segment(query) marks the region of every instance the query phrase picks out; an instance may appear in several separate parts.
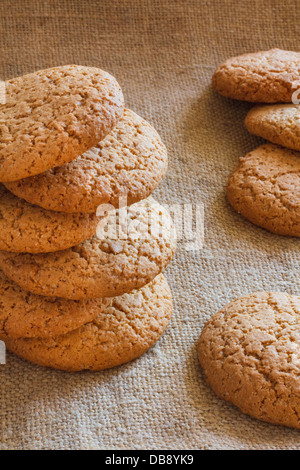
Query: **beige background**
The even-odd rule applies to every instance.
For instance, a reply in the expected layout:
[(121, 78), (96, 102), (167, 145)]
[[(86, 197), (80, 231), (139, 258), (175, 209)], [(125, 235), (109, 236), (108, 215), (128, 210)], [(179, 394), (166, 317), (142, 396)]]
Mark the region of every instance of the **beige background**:
[(204, 383), (197, 361), (195, 344), (205, 320), (231, 299), (254, 290), (283, 290), (300, 295), (299, 264), (299, 240), (275, 236), (253, 226), (234, 213), (226, 202), (224, 192), (227, 178), (240, 156), (254, 148), (260, 142), (244, 130), (243, 119), (250, 105), (222, 99), (211, 90), (210, 79), (215, 67), (226, 58), (245, 52), (276, 47), (299, 50), (299, 11), (297, 0), (249, 1), (144, 0), (69, 1), (2, 0), (0, 4), (1, 28), (0, 78), (3, 79), (46, 67), (70, 63), (100, 66), (116, 76), (123, 88), (127, 105), (153, 123), (161, 134), (169, 149), (170, 163), (168, 175), (156, 196), (163, 203), (191, 202), (205, 204), (205, 244), (202, 252), (187, 252), (184, 243), (180, 244), (176, 258), (166, 272), (174, 291), (175, 308), (171, 326), (157, 346), (135, 362), (104, 373), (69, 374), (40, 368), (9, 356), (7, 365), (0, 367), (1, 404), (0, 409), (1, 449), (177, 449), (249, 449), (300, 448), (300, 433), (294, 430), (264, 424), (243, 415), (236, 409), (216, 398)]

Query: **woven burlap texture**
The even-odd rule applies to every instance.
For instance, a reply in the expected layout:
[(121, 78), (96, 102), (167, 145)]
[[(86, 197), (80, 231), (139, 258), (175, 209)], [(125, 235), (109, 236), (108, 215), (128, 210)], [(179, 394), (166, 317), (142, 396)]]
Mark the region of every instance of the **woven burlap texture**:
[(225, 184), (239, 157), (263, 142), (246, 132), (243, 119), (250, 105), (229, 100), (216, 95), (211, 89), (210, 80), (215, 67), (228, 57), (243, 53), (275, 47), (297, 50), (299, 17), (296, 0), (245, 1), (151, 0), (70, 1), (2, 0), (0, 4), (1, 28), (0, 78), (4, 79), (51, 66), (72, 63), (101, 67), (116, 76), (124, 91), (127, 105), (153, 124), (160, 133), (169, 150), (170, 163), (167, 176), (155, 195), (162, 204), (203, 203), (205, 208), (205, 241), (202, 251), (187, 251), (186, 242), (180, 241), (176, 257), (166, 272), (174, 293), (174, 313), (170, 327), (156, 347), (134, 362), (106, 372), (71, 374), (39, 368), (9, 355), (7, 364), (0, 367), (1, 405), (0, 409), (1, 449), (296, 449), (300, 449), (300, 435), (298, 431), (262, 423), (243, 415), (234, 407), (218, 399), (205, 384), (197, 361), (196, 342), (205, 321), (227, 302), (248, 292), (260, 290), (284, 291), (300, 295), (299, 260), (299, 240), (275, 236), (250, 224), (234, 213), (225, 200)]

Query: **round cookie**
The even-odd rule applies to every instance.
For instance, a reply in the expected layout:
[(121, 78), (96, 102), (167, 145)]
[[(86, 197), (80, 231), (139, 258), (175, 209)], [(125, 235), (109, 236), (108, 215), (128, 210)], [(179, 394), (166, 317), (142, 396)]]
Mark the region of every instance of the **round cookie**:
[(118, 208), (120, 196), (127, 196), (127, 206), (149, 196), (159, 184), (167, 169), (167, 151), (155, 129), (146, 121), (130, 110), (125, 110), (122, 118), (110, 134), (95, 146), (78, 158), (67, 164), (47, 171), (39, 175), (7, 184), (7, 188), (16, 195), (32, 203), (49, 210), (68, 212), (81, 212), (94, 213), (100, 204), (109, 203)]
[(215, 71), (212, 79), (212, 83), (215, 90), (225, 97), (252, 102), (274, 103), (279, 102), (292, 102), (292, 95), (296, 90), (300, 88), (300, 53), (296, 52), (277, 49), (272, 50), (245, 54), (228, 59), (220, 66)]
[(32, 205), (10, 193), (1, 183), (0, 186), (0, 250), (17, 253), (46, 253), (65, 249), (78, 244), (94, 235), (96, 232), (99, 219), (95, 214), (66, 214), (59, 212), (47, 211), (37, 206)]
[(240, 159), (237, 167), (230, 177), (227, 186), (227, 193), (228, 201), (236, 211), (255, 224), (277, 234), (289, 236), (300, 236), (300, 156), (297, 152), (270, 144), (265, 144)]
[(0, 267), (9, 278), (13, 280), (24, 289), (36, 294), (74, 299), (112, 297), (123, 294), (147, 284), (165, 268), (170, 261), (175, 251), (176, 243), (172, 221), (168, 212), (151, 198), (122, 209), (121, 215), (118, 210), (119, 220), (111, 213), (104, 230), (100, 224), (95, 236), (85, 241), (79, 245), (60, 252), (43, 254), (14, 254), (0, 251)]
[(172, 298), (169, 286), (163, 275), (159, 275), (154, 281), (138, 290), (113, 299), (111, 305), (101, 312), (96, 319), (76, 330), (61, 336), (45, 339), (7, 339), (6, 344), (7, 349), (21, 357), (39, 365), (70, 371), (90, 370), (95, 371), (115, 367), (130, 361), (140, 356), (156, 343), (167, 327), (171, 316), (172, 308)]
[(245, 120), (245, 124), (249, 132), (256, 135), (264, 138), (269, 141), (294, 150), (300, 150), (300, 106), (292, 104), (282, 105), (273, 105), (259, 106), (255, 107), (248, 112)]
[(9, 279), (0, 270), (0, 338), (6, 342), (7, 338), (41, 338), (64, 334), (80, 327), (86, 323), (95, 319), (110, 303), (111, 299), (70, 300), (58, 298), (40, 296), (32, 294), (22, 289)]
[(66, 65), (36, 72), (6, 81), (5, 86), (5, 104), (0, 105), (0, 182), (14, 181), (44, 172), (48, 169), (71, 161), (93, 146), (109, 133), (123, 113), (123, 96), (120, 88), (114, 77), (97, 68), (74, 65)]
[(198, 345), (198, 356), (207, 381), (215, 393), (221, 398), (234, 404), (243, 412), (253, 417), (270, 423), (294, 427), (300, 429), (300, 355), (299, 351), (300, 333), (300, 297), (281, 293), (258, 292), (247, 295), (232, 302), (226, 306), (209, 320), (202, 331)]

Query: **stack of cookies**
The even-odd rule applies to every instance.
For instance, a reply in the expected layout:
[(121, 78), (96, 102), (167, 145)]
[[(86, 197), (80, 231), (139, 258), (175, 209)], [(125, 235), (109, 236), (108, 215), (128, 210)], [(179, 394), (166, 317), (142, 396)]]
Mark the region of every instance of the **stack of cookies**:
[(111, 75), (97, 68), (71, 65), (51, 68), (5, 82), (6, 100), (0, 107), (0, 194), (0, 290), (1, 294), (0, 337), (8, 349), (23, 358), (40, 365), (71, 371), (84, 370), (100, 370), (122, 364), (139, 356), (157, 341), (167, 327), (172, 309), (172, 299), (169, 286), (162, 273), (174, 254), (176, 243), (171, 219), (167, 211), (150, 196), (162, 179), (167, 169), (167, 152), (158, 134), (147, 122), (132, 111), (124, 108), (124, 99), (119, 85)]
[(290, 236), (300, 237), (300, 91), (300, 53), (274, 49), (269, 51), (247, 54), (227, 60), (215, 72), (213, 78), (213, 86), (223, 96), (255, 103), (269, 103), (255, 106), (248, 112), (245, 122), (247, 128), (250, 132), (267, 140), (272, 143), (264, 144), (240, 159), (238, 166), (229, 179), (227, 190), (228, 200), (235, 210), (253, 223), (274, 233)]

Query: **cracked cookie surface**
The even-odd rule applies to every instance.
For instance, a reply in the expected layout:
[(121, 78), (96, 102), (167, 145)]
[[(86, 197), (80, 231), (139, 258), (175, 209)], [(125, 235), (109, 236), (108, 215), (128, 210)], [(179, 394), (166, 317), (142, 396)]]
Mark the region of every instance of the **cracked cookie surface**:
[(28, 292), (22, 289), (16, 284), (10, 280), (0, 271), (0, 338), (5, 341), (9, 338), (43, 338), (57, 335), (61, 335), (74, 330), (97, 317), (110, 303), (110, 299), (94, 299), (77, 301), (36, 295)]
[(118, 206), (120, 196), (126, 196), (128, 205), (136, 202), (149, 196), (159, 184), (167, 169), (167, 151), (158, 134), (150, 124), (132, 111), (125, 110), (123, 116), (110, 134), (95, 146), (73, 161), (65, 165), (51, 169), (46, 172), (36, 176), (7, 184), (7, 188), (16, 195), (23, 198), (29, 202), (50, 210), (66, 212), (75, 212), (94, 213), (99, 205), (107, 203)]
[(292, 95), (296, 90), (300, 88), (300, 53), (292, 51), (288, 51), (277, 49), (246, 54), (231, 58), (227, 60), (216, 69), (213, 76), (212, 83), (215, 90), (225, 97), (252, 102), (274, 103), (279, 102), (292, 102)]
[(239, 159), (239, 164), (230, 177), (227, 186), (227, 197), (229, 202), (235, 210), (253, 223), (274, 233), (289, 236), (300, 236), (300, 153), (271, 144), (261, 146)]
[(6, 339), (6, 345), (8, 350), (27, 360), (40, 365), (69, 371), (92, 370), (101, 370), (121, 365), (138, 357), (145, 352), (156, 343), (167, 327), (172, 313), (172, 298), (169, 286), (163, 275), (159, 275), (149, 284), (140, 289), (113, 299), (110, 305), (93, 320), (80, 328), (65, 335), (44, 339)]
[(300, 150), (300, 106), (292, 104), (275, 105), (257, 106), (251, 109), (248, 113), (245, 120), (245, 124), (249, 132), (265, 139), (273, 143), (295, 150)]
[(65, 249), (78, 244), (94, 235), (96, 232), (99, 219), (95, 214), (65, 214), (60, 212), (48, 211), (27, 202), (15, 196), (6, 189), (4, 185), (0, 184), (0, 250), (17, 253), (47, 253)]
[(230, 303), (212, 317), (203, 328), (198, 345), (198, 356), (207, 381), (218, 396), (234, 404), (245, 413), (255, 418), (275, 424), (284, 425), (300, 429), (300, 354), (299, 350), (300, 338), (300, 297), (282, 293), (259, 292), (244, 296)]
[(0, 251), (0, 267), (7, 276), (23, 288), (35, 294), (73, 299), (112, 297), (123, 294), (147, 284), (168, 265), (176, 249), (176, 241), (173, 224), (169, 212), (152, 199), (148, 198), (120, 211), (116, 211), (117, 219), (113, 213), (105, 220), (105, 224), (100, 224), (95, 236), (74, 247), (59, 252), (43, 254), (17, 254)]
[(97, 68), (74, 65), (66, 65), (36, 72), (9, 80), (5, 82), (6, 103), (0, 105), (0, 182), (14, 181), (44, 172), (49, 169), (71, 161), (93, 146), (109, 133), (122, 115), (124, 102), (122, 92), (114, 77)]

